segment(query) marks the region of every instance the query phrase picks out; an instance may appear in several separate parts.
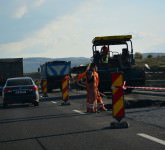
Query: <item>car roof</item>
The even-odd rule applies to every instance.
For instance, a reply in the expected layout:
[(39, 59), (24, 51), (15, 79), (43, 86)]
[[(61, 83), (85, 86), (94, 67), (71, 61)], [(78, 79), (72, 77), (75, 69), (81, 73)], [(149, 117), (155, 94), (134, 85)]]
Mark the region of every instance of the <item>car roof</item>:
[(16, 80), (27, 79), (31, 79), (32, 81), (32, 78), (30, 77), (16, 77), (14, 78), (9, 78), (6, 80)]
[(126, 42), (131, 40), (132, 39), (132, 35), (117, 35), (115, 36), (109, 36), (95, 37), (92, 41), (92, 42), (94, 46), (109, 45), (114, 45), (125, 44)]

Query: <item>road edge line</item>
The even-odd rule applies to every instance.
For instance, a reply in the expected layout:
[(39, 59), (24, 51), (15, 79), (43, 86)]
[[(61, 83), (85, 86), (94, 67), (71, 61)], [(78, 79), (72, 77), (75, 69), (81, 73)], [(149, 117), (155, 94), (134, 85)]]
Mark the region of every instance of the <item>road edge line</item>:
[(77, 110), (72, 110), (75, 112), (80, 114), (84, 114), (82, 115), (87, 114), (83, 112), (78, 110)]

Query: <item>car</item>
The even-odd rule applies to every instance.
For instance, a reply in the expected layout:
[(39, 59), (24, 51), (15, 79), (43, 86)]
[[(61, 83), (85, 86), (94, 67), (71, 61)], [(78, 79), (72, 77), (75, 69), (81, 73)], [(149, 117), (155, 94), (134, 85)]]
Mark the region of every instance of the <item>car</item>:
[(8, 78), (6, 82), (4, 87), (3, 88), (2, 94), (3, 102), (3, 107), (7, 107), (9, 105), (7, 104), (22, 103), (31, 103), (35, 106), (38, 106), (39, 104), (39, 93), (37, 85), (36, 85), (31, 77), (18, 77), (14, 78)]
[(0, 86), (0, 96), (2, 96), (2, 94), (3, 86)]

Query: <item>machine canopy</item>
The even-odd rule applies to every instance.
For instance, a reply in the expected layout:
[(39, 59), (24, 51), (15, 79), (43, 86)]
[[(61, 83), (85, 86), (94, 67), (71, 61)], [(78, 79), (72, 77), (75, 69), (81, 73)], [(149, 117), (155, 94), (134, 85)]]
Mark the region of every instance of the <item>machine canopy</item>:
[(131, 40), (132, 39), (132, 35), (119, 35), (117, 36), (110, 36), (96, 37), (92, 40), (93, 45), (95, 46), (110, 45), (115, 45), (126, 44), (126, 42)]

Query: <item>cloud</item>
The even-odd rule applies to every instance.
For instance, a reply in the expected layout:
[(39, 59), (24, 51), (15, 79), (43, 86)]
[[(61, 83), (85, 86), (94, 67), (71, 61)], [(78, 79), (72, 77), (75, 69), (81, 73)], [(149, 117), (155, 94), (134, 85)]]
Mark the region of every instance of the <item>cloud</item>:
[[(78, 19), (73, 16), (67, 15), (62, 17), (61, 17), (54, 21), (53, 21), (47, 25), (43, 28), (34, 33), (31, 33), (31, 36), (21, 41), (0, 45), (0, 50), (4, 50), (11, 53), (16, 55), (20, 55), (22, 52), (22, 55), (30, 56), (34, 56), (34, 55), (35, 51), (36, 50), (41, 52), (37, 54), (35, 54), (37, 56), (42, 56), (57, 57), (66, 57), (69, 52), (70, 57), (71, 56), (75, 56), (79, 54), (84, 53), (79, 51), (80, 48), (85, 47), (79, 43), (81, 39), (83, 44), (83, 37), (80, 36), (84, 33), (82, 33), (78, 26), (79, 26), (79, 19)], [(30, 54), (27, 53), (32, 53)]]
[(13, 16), (13, 18), (20, 19), (21, 18), (26, 14), (28, 9), (27, 6), (21, 6), (21, 7), (17, 9)]
[[(86, 10), (91, 13), (92, 13), (92, 8), (95, 9), (95, 7), (92, 7), (92, 4), (88, 3), (88, 8), (86, 9), (86, 5), (85, 4), (80, 6), (81, 10), (80, 9), (76, 9), (76, 11), (70, 14), (69, 14), (59, 17), (55, 20), (51, 22), (41, 29), (33, 33), (29, 33), (29, 36), (23, 40), (18, 42), (16, 42), (0, 45), (0, 50), (5, 50), (9, 52), (13, 53), (18, 56), (19, 55), (30, 56), (34, 56), (35, 51), (39, 49), (40, 53), (36, 54), (36, 56), (44, 56), (60, 58), (60, 57), (79, 56), (88, 56), (90, 57), (92, 53), (91, 46), (92, 46), (90, 37), (88, 36), (87, 35), (90, 30), (90, 28), (86, 30), (83, 26), (88, 24), (88, 22), (83, 22), (85, 21), (84, 19), (88, 17), (89, 21), (90, 20), (89, 13), (85, 14)], [(82, 18), (78, 16), (80, 16), (81, 14)]]
[[(121, 29), (124, 23), (124, 20), (122, 25), (116, 22), (114, 24), (113, 16), (109, 10), (108, 15), (104, 15), (107, 14), (107, 8), (104, 12), (103, 7), (103, 0), (85, 0), (78, 5), (74, 10), (74, 12), (70, 12), (70, 14), (66, 14), (62, 16), (56, 16), (55, 20), (48, 22), (48, 24), (43, 27), (32, 33), (29, 32), (28, 36), (21, 41), (0, 45), (0, 51), (7, 51), (13, 56), (33, 57), (42, 56), (54, 58), (69, 57), (73, 56), (76, 57), (82, 56), (83, 57), (92, 57), (92, 48), (91, 50), (92, 45), (91, 40), (96, 36), (101, 36), (121, 34), (125, 33), (128, 34), (128, 33), (133, 35), (133, 44), (135, 48), (139, 51), (143, 51), (149, 47), (152, 46), (155, 41), (156, 37), (152, 32), (148, 32), (140, 29), (134, 30), (137, 28), (135, 27), (131, 30), (127, 24), (129, 29), (125, 28)], [(35, 7), (38, 7), (44, 4), (45, 0), (38, 0), (30, 5), (26, 5), (28, 12)]]
[[(51, 22), (41, 29), (40, 29), (34, 33), (29, 33), (29, 37), (19, 42), (13, 43), (4, 45), (4, 49), (8, 49), (8, 48), (12, 47), (12, 52), (17, 52), (17, 55), (23, 53), (21, 54), (27, 57), (38, 56), (44, 56), (53, 58), (70, 57), (72, 56), (77, 57), (81, 56), (84, 57), (91, 57), (92, 55), (92, 42), (91, 44), (92, 39), (96, 36), (108, 35), (107, 28), (98, 28), (100, 21), (96, 16), (94, 12), (99, 12), (102, 8), (101, 3), (102, 5), (102, 1), (98, 0), (92, 0), (90, 1), (85, 1), (78, 6), (75, 10), (75, 11), (69, 14), (62, 16), (60, 16), (55, 20)], [(97, 7), (92, 6), (94, 2)], [(36, 52), (38, 52), (39, 51), (38, 55)], [(108, 29), (109, 31), (109, 27), (108, 25)], [(1, 45), (0, 48), (1, 50)]]
[(26, 45), (30, 43), (28, 41), (30, 40), (23, 40), (25, 41), (17, 42), (13, 42), (6, 44), (0, 44), (0, 48), (1, 52), (3, 50), (5, 50), (5, 52), (10, 52), (17, 53), (18, 51), (18, 53), (22, 51), (22, 49), (26, 48), (28, 46)]
[(42, 5), (47, 1), (45, 0), (38, 0), (34, 1), (33, 5), (34, 7), (38, 7)]
[(137, 31), (139, 32), (133, 32), (132, 34), (134, 35), (134, 39), (137, 40), (147, 39), (152, 37), (153, 39), (154, 35), (152, 32), (143, 32)]
[(17, 19), (21, 19), (27, 12), (30, 12), (30, 10), (35, 8), (38, 7), (39, 7), (45, 3), (45, 0), (27, 0), (29, 1), (25, 0), (17, 0), (17, 4), (18, 3), (17, 5), (20, 5), (21, 5), (21, 6), (17, 8), (13, 15), (13, 18)]

